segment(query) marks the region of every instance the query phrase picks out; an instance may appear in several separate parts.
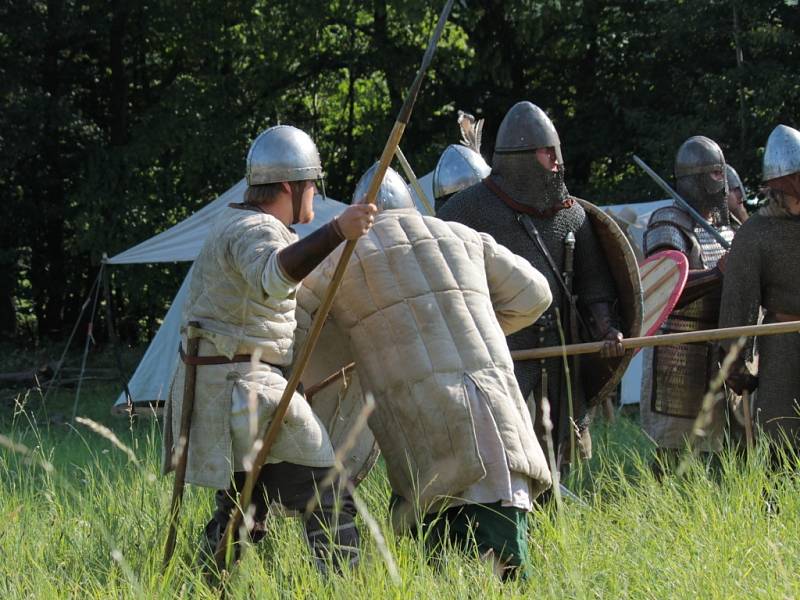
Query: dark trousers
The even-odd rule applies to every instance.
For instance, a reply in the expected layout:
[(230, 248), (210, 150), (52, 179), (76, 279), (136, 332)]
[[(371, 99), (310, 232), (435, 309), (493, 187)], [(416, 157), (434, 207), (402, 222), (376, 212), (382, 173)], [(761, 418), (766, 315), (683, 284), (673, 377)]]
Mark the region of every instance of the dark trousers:
[[(306, 539), (317, 566), (324, 573), (330, 564), (337, 573), (347, 566), (354, 566), (359, 561), (359, 534), (355, 524), (356, 509), (352, 497), (339, 480), (323, 489), (319, 488), (330, 470), (284, 462), (263, 465), (252, 496), (253, 526), (248, 531), (251, 542), (256, 543), (265, 537), (269, 505), (276, 501), (287, 509), (302, 514)], [(213, 552), (222, 537), (233, 510), (237, 505), (238, 492), (243, 488), (246, 476), (246, 472), (234, 472), (230, 489), (217, 491), (215, 498), (217, 509), (205, 529), (206, 552)], [(311, 499), (315, 500), (310, 511), (306, 510)]]

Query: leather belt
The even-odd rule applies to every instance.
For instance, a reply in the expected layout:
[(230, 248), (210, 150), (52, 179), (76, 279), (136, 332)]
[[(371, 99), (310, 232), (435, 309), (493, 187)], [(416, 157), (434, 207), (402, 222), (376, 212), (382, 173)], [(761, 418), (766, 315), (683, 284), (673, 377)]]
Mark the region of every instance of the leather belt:
[[(220, 355), (190, 357), (186, 355), (181, 344), (179, 342), (179, 354), (182, 361), (188, 365), (213, 365), (252, 362), (252, 354), (237, 354), (230, 358), (226, 356)], [(262, 360), (258, 362), (278, 368), (281, 368)]]
[(766, 311), (765, 320), (768, 320), (772, 322), (787, 322), (800, 321), (800, 315), (796, 315), (774, 311), (767, 309)]

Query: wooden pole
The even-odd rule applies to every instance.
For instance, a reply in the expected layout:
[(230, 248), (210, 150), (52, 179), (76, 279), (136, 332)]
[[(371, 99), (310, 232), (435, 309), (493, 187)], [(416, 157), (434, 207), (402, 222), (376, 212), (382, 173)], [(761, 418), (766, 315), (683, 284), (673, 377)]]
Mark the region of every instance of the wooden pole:
[[(255, 442), (254, 447), (257, 451), (240, 494), (239, 508), (234, 509), (215, 553), (215, 561), (220, 571), (226, 569), (228, 551), (234, 532), (240, 528), (243, 518), (243, 511), (247, 510), (251, 502), (256, 481), (278, 434), (284, 417), (314, 348), (356, 244), (356, 240), (347, 240), (323, 301), (316, 314), (306, 341), (299, 353), (281, 399), (263, 436)], [(374, 204), (379, 187), (398, 146), (408, 122), (425, 74), (432, 58), (453, 4), (453, 0), (447, 0), (431, 38), (419, 69), (397, 118), (381, 155), (377, 169), (370, 183), (366, 197), (366, 202)]]
[(748, 390), (744, 390), (742, 394), (742, 404), (744, 420), (746, 442), (748, 450), (752, 450), (754, 446), (754, 437), (752, 420), (750, 406), (750, 393)]
[[(169, 563), (174, 552), (177, 530), (177, 523), (185, 487), (185, 478), (191, 422), (195, 397), (196, 365), (187, 363), (185, 367), (184, 388), (181, 409), (180, 435), (177, 448), (177, 457), (173, 456), (175, 463), (175, 473), (169, 520), (168, 533), (165, 545), (163, 564), (164, 571)], [(189, 359), (198, 357), (199, 337), (192, 337), (192, 329), (201, 327), (198, 321), (190, 321), (187, 336), (187, 348), (186, 355)]]
[(420, 184), (410, 164), (406, 158), (399, 145), (398, 146), (395, 151), (399, 162), (404, 172), (420, 201), (424, 206), (430, 216), (435, 216), (435, 210), (433, 206), (430, 202)]
[(305, 396), (307, 401), (311, 404), (314, 395), (345, 376), (355, 367), (355, 363), (351, 362), (317, 383), (305, 389)]
[[(705, 330), (623, 339), (622, 345), (626, 349), (706, 342), (747, 337), (774, 335), (800, 332), (800, 321), (786, 322)], [(568, 355), (590, 354), (600, 352), (606, 342), (602, 341), (561, 346), (555, 346), (511, 351), (513, 360), (533, 360)]]

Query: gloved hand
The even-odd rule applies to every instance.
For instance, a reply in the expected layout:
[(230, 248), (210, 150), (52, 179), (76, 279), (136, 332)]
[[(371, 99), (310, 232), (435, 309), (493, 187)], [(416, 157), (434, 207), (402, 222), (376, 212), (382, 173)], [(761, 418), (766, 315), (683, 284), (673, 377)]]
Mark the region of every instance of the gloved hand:
[(744, 391), (752, 392), (758, 387), (758, 377), (753, 375), (746, 371), (739, 371), (730, 374), (726, 379), (727, 386), (738, 395), (742, 395)]

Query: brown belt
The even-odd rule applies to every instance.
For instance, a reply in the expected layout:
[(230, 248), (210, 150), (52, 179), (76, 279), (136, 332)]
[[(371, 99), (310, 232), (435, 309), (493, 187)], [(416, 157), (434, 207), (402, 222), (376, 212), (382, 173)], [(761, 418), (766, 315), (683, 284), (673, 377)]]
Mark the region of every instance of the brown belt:
[[(179, 342), (179, 352), (181, 360), (188, 365), (213, 365), (237, 363), (252, 362), (252, 354), (237, 354), (230, 358), (226, 356), (218, 355), (190, 357), (186, 355), (181, 344)], [(264, 361), (258, 361), (271, 366), (276, 366)]]
[(800, 315), (796, 315), (774, 311), (767, 309), (766, 311), (765, 320), (772, 322), (787, 322), (800, 321)]

